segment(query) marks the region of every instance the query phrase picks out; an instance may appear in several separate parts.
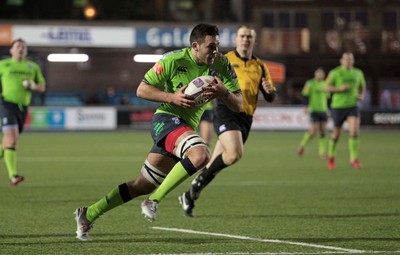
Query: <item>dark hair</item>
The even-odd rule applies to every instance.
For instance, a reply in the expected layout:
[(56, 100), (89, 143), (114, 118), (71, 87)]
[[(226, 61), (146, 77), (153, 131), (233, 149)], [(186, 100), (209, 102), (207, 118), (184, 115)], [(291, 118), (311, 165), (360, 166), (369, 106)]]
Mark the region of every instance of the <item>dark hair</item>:
[(26, 44), (26, 41), (21, 38), (20, 38), (13, 40), (10, 46), (12, 48), (13, 47), (15, 43), (20, 42)]
[(201, 24), (196, 25), (193, 29), (190, 35), (190, 44), (192, 44), (194, 42), (202, 43), (205, 41), (205, 37), (208, 35), (211, 36), (215, 36), (219, 35), (219, 31), (217, 26), (215, 25), (201, 23)]

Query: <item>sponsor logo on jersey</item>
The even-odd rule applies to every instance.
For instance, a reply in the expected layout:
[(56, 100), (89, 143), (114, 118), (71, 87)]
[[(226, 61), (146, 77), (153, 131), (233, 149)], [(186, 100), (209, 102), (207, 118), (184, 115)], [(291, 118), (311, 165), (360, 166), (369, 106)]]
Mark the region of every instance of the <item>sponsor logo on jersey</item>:
[(175, 125), (179, 125), (181, 123), (179, 118), (177, 117), (173, 117), (172, 119)]
[(220, 132), (224, 132), (226, 130), (226, 126), (227, 125), (223, 124), (222, 125), (218, 127), (219, 131)]
[(159, 62), (156, 62), (152, 69), (153, 69), (153, 70), (157, 75), (161, 75), (163, 72), (164, 71), (163, 68)]
[(179, 66), (177, 69), (177, 71), (183, 73), (187, 73), (187, 67), (183, 66)]
[(162, 131), (164, 127), (165, 123), (161, 122), (157, 122), (156, 124), (155, 122), (154, 129), (155, 135), (158, 136)]
[(217, 76), (217, 71), (215, 69), (210, 69), (209, 74), (209, 75), (214, 77)]

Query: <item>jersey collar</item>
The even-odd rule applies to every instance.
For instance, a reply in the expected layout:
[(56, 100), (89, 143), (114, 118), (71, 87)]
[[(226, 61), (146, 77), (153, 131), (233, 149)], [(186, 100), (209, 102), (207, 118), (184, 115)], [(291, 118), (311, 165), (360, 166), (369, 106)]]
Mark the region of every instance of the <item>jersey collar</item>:
[[(249, 60), (248, 58), (242, 58), (240, 55), (237, 51), (236, 49), (234, 52), (236, 56), (245, 62)], [(250, 59), (254, 59), (253, 60), (257, 58), (253, 55), (252, 55)]]

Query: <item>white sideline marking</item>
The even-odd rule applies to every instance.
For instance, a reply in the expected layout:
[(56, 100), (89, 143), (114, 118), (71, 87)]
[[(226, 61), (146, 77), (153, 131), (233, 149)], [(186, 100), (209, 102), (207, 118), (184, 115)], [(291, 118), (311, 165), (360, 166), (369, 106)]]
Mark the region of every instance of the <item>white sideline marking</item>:
[[(154, 229), (169, 231), (187, 233), (204, 235), (213, 236), (217, 236), (237, 239), (254, 241), (270, 243), (277, 243), (294, 245), (311, 247), (339, 251), (347, 253), (362, 253), (366, 252), (362, 250), (351, 249), (347, 249), (339, 247), (330, 246), (313, 244), (300, 242), (285, 241), (281, 240), (271, 239), (267, 239), (255, 238), (244, 236), (233, 235), (218, 233), (207, 232), (197, 231), (186, 229), (171, 228), (157, 227), (151, 227)], [(292, 253), (273, 253), (276, 254), (294, 254)], [(269, 254), (267, 253), (261, 253), (264, 254)], [(321, 253), (317, 253), (315, 254), (319, 254)], [(305, 253), (300, 253), (303, 254)]]
[[(148, 255), (315, 255), (336, 254), (360, 254), (359, 252), (353, 253), (341, 251), (327, 251), (323, 252), (258, 252), (254, 253), (246, 252), (232, 252), (220, 253), (222, 252), (216, 253), (209, 252), (205, 253), (178, 253), (166, 254), (162, 253), (154, 254), (147, 254)], [(376, 253), (378, 254), (387, 253), (389, 254), (400, 253), (400, 251), (364, 251), (365, 253), (372, 254)], [(146, 255), (146, 254), (142, 254), (142, 255)]]

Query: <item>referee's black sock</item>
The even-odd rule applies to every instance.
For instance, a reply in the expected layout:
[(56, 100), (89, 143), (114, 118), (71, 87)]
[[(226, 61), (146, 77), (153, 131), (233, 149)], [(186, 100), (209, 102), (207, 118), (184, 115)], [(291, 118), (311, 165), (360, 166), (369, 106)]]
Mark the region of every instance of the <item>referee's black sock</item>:
[(210, 183), (215, 177), (218, 172), (227, 167), (227, 165), (223, 162), (222, 158), (222, 154), (219, 154), (211, 164), (209, 168), (205, 168), (201, 174), (196, 178), (199, 182), (200, 180), (200, 185), (201, 189), (202, 189)]

